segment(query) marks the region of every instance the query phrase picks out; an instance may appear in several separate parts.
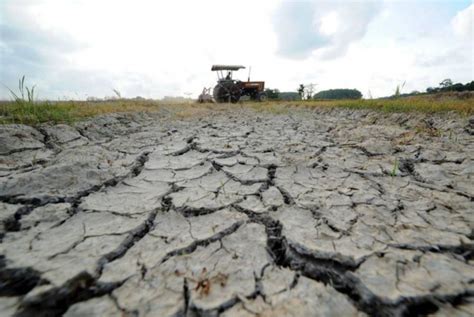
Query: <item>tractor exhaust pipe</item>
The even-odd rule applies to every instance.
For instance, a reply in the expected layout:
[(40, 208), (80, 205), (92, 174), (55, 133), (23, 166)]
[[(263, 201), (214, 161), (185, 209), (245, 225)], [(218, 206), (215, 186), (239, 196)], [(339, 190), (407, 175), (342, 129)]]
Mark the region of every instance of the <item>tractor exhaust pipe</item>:
[(249, 83), (250, 81), (250, 76), (251, 70), (251, 66), (249, 66), (248, 80)]

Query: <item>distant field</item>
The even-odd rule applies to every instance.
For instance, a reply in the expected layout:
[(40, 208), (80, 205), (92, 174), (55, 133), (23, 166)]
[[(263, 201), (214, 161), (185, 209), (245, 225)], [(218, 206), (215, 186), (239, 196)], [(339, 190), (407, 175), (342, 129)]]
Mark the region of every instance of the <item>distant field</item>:
[[(459, 94), (439, 94), (437, 95), (429, 95), (404, 97), (393, 99), (380, 99), (340, 100), (312, 101), (274, 102), (269, 103), (269, 108), (275, 108), (276, 110), (283, 105), (293, 105), (311, 107), (340, 107), (354, 109), (368, 109), (386, 112), (417, 112), (430, 113), (454, 111), (467, 116), (474, 114), (474, 96), (472, 93), (469, 98), (459, 98)], [(255, 104), (257, 108), (265, 108), (265, 105), (259, 106)]]
[(223, 104), (207, 104), (171, 103), (159, 101), (135, 100), (123, 100), (94, 102), (78, 101), (36, 102), (37, 103), (6, 101), (0, 102), (0, 124), (19, 123), (32, 125), (45, 122), (67, 123), (102, 114), (118, 112), (139, 112), (168, 111), (178, 118), (182, 118), (205, 113), (210, 110), (222, 110), (228, 107), (248, 107), (260, 111), (269, 111), (275, 113), (283, 113), (291, 110), (292, 106), (313, 107), (343, 107), (353, 109), (368, 109), (387, 112), (421, 112), (430, 113), (450, 111), (455, 111), (465, 116), (474, 115), (474, 98), (461, 98), (457, 95), (450, 94), (438, 95), (419, 96), (391, 99), (353, 100), (321, 101), (271, 101), (263, 103), (245, 102), (231, 105)]

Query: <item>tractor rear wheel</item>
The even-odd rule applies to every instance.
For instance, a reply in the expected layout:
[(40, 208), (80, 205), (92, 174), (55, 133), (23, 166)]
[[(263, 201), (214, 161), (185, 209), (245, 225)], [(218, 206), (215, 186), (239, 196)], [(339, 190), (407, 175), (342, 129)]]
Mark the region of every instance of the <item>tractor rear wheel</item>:
[(216, 101), (216, 102), (220, 103), (229, 102), (235, 103), (239, 101), (241, 96), (240, 90), (238, 86), (236, 84), (232, 83), (220, 83), (215, 86), (215, 87), (213, 91), (213, 96)]

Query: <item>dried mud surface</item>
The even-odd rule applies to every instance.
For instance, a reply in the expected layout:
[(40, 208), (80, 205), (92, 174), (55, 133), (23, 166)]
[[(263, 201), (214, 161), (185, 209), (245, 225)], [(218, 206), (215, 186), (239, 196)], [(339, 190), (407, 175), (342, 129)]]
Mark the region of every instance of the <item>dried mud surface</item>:
[(0, 127), (0, 316), (260, 316), (474, 316), (474, 185), (474, 120), (449, 113), (436, 115), (408, 114), (385, 114), (368, 111), (291, 109), (286, 113), (270, 113), (237, 108), (211, 112), (206, 116), (177, 120), (166, 113), (108, 115), (72, 125), (39, 126), (5, 125)]

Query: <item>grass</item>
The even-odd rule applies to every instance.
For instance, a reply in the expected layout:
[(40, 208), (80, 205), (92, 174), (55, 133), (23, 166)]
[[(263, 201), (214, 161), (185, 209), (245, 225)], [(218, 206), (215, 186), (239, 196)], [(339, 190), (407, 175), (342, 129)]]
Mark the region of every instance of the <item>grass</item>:
[(53, 102), (47, 101), (43, 102), (35, 101), (33, 95), (33, 90), (28, 88), (26, 99), (16, 95), (15, 101), (0, 101), (0, 123), (19, 123), (33, 125), (45, 122), (62, 123), (69, 123), (102, 114), (120, 112), (152, 112), (164, 109), (172, 114), (175, 118), (182, 119), (208, 114), (212, 110), (224, 110), (237, 107), (247, 107), (259, 111), (267, 111), (277, 114), (287, 113), (294, 107), (368, 109), (386, 112), (419, 112), (430, 113), (454, 111), (466, 116), (474, 115), (474, 98), (460, 99), (455, 96), (429, 95), (392, 99), (352, 100), (322, 101), (279, 101), (260, 103), (245, 102), (237, 105), (219, 104), (193, 104), (171, 103), (160, 101), (138, 100), (127, 100), (123, 99), (112, 101), (89, 102), (85, 101), (61, 101)]
[(263, 110), (266, 108), (271, 111), (277, 113), (282, 112), (282, 105), (302, 106), (309, 107), (324, 107), (358, 109), (367, 109), (385, 112), (413, 112), (432, 113), (454, 111), (466, 116), (474, 115), (474, 98), (460, 99), (455, 96), (449, 95), (424, 95), (422, 96), (416, 96), (392, 99), (373, 99), (367, 100), (363, 99), (357, 100), (338, 100), (316, 101), (297, 101), (282, 103), (270, 102), (266, 104), (255, 104), (254, 107), (257, 110)]
[(158, 101), (115, 100), (117, 101), (102, 101), (98, 102), (76, 101), (37, 102), (33, 104), (28, 104), (20, 105), (15, 102), (0, 101), (0, 124), (17, 123), (32, 125), (46, 122), (59, 123), (70, 123), (99, 115), (111, 113), (134, 112), (154, 112), (162, 110), (169, 112), (174, 116), (181, 118), (187, 117), (186, 112), (192, 111), (189, 116), (197, 112), (192, 109), (194, 105), (186, 104), (175, 104), (165, 103)]
[[(60, 101), (56, 102), (50, 101), (38, 101), (35, 95), (35, 86), (28, 87), (25, 83), (25, 75), (18, 80), (18, 93), (6, 86), (10, 94), (13, 101), (0, 101), (0, 124), (17, 123), (34, 125), (45, 122), (62, 123), (69, 123), (89, 117), (107, 113), (128, 112), (147, 112), (162, 109), (162, 105), (156, 101), (138, 100), (128, 100), (122, 99), (119, 90), (113, 89), (118, 99), (110, 101), (95, 102), (75, 101)], [(172, 112), (178, 112), (182, 104), (170, 110)]]

